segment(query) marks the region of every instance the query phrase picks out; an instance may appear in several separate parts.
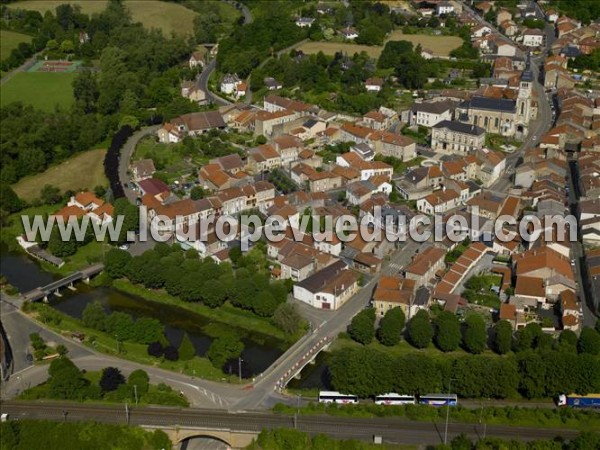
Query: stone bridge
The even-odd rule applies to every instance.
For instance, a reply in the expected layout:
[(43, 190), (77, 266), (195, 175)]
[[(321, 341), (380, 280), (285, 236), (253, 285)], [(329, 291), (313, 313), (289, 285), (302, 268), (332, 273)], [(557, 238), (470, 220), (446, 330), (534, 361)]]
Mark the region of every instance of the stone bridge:
[(192, 438), (206, 437), (218, 440), (224, 443), (233, 450), (242, 449), (249, 445), (257, 437), (259, 433), (255, 431), (236, 431), (229, 429), (217, 429), (197, 427), (177, 427), (167, 426), (163, 427), (143, 426), (146, 430), (152, 430), (159, 429), (165, 432), (169, 437), (173, 443), (173, 449), (179, 449), (180, 444), (187, 439)]

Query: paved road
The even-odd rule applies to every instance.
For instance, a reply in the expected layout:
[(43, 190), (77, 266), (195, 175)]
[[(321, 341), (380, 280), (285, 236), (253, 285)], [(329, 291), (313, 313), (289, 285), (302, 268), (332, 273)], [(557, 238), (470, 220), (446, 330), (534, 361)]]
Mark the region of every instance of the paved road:
[[(205, 92), (208, 101), (221, 106), (231, 104), (232, 102), (218, 95), (210, 90), (208, 84), (209, 79), (216, 67), (216, 57), (208, 64), (200, 74), (198, 78), (198, 86)], [(230, 4), (237, 8), (242, 13), (244, 20), (244, 24), (249, 24), (253, 22), (253, 17), (251, 12), (247, 6), (239, 2), (228, 0), (224, 0), (225, 2)], [(251, 99), (251, 93), (248, 97)], [(247, 101), (248, 104), (251, 101)]]
[(143, 137), (156, 133), (160, 126), (161, 125), (153, 125), (155, 126), (145, 127), (137, 131), (130, 137), (121, 150), (119, 164), (119, 178), (123, 187), (126, 196), (131, 203), (135, 204), (138, 194), (129, 188), (129, 183), (131, 179), (128, 173), (130, 160), (138, 143)]
[(97, 371), (109, 366), (119, 367), (125, 375), (140, 368), (148, 372), (151, 382), (155, 384), (163, 382), (169, 385), (174, 389), (183, 392), (194, 407), (227, 409), (240, 398), (248, 394), (241, 386), (208, 381), (141, 364), (110, 356), (96, 351), (50, 330), (43, 328), (9, 303), (5, 297), (1, 303), (2, 322), (7, 334), (14, 358), (14, 365), (12, 374), (9, 380), (2, 384), (2, 399), (13, 398), (25, 389), (39, 384), (47, 380), (48, 374), (48, 365), (33, 365), (27, 361), (26, 356), (29, 343), (29, 335), (34, 332), (38, 332), (45, 341), (65, 345), (69, 351), (68, 355), (79, 368), (88, 370)]
[[(373, 435), (380, 435), (386, 443), (431, 445), (439, 444), (443, 441), (444, 429), (444, 422), (413, 422), (397, 418), (347, 418), (327, 416), (302, 416), (296, 417), (264, 413), (230, 413), (222, 411), (193, 409), (180, 409), (159, 407), (147, 408), (134, 408), (130, 408), (129, 423), (134, 425), (195, 427), (210, 429), (229, 429), (237, 431), (259, 431), (265, 428), (293, 427), (312, 434), (323, 433), (338, 439), (351, 439), (372, 440)], [(3, 413), (8, 413), (10, 418), (33, 418), (59, 421), (65, 420), (93, 420), (105, 423), (128, 423), (124, 407), (88, 405), (68, 403), (4, 402), (0, 408)], [(448, 438), (464, 433), (475, 439), (480, 438), (485, 430), (487, 436), (526, 441), (537, 439), (551, 439), (559, 435), (566, 438), (576, 437), (579, 432), (568, 429), (552, 429), (489, 425), (453, 423), (451, 413), (448, 431)]]
[[(323, 338), (333, 338), (346, 329), (352, 318), (369, 304), (374, 287), (382, 274), (388, 274), (397, 273), (400, 267), (408, 263), (421, 244), (409, 241), (401, 250), (395, 252), (389, 261), (384, 262), (381, 272), (377, 274), (337, 311), (328, 312), (322, 311), (320, 315), (312, 311), (307, 318), (312, 322), (314, 331), (308, 337), (303, 339), (299, 344), (292, 347), (263, 374), (257, 378), (251, 395), (237, 403), (236, 407), (245, 410), (255, 409), (261, 405), (273, 403), (273, 390), (277, 381), (304, 355)], [(305, 307), (300, 311), (306, 311)]]

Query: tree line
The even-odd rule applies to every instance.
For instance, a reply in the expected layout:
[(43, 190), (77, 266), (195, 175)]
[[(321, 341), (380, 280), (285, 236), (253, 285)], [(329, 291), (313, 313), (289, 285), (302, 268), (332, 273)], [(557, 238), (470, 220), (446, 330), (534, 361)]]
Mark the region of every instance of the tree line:
[(422, 395), (433, 392), (451, 392), (466, 398), (512, 398), (521, 396), (529, 398), (555, 397), (560, 394), (575, 392), (581, 394), (600, 392), (600, 360), (593, 355), (551, 350), (540, 352), (532, 350), (502, 357), (491, 355), (469, 355), (440, 357), (435, 355), (413, 352), (395, 356), (366, 347), (344, 349), (334, 352), (329, 367), (330, 380), (333, 387), (340, 392), (349, 393), (365, 398), (389, 392), (395, 392), (411, 395)]
[(228, 263), (216, 264), (212, 258), (200, 259), (195, 249), (185, 251), (178, 245), (168, 245), (160, 242), (153, 249), (133, 258), (128, 252), (112, 248), (107, 254), (105, 261), (105, 270), (112, 279), (126, 278), (149, 289), (163, 289), (169, 294), (186, 302), (201, 303), (211, 308), (218, 308), (227, 302), (235, 307), (250, 311), (261, 317), (272, 318), (275, 324), (284, 330), (295, 332), (300, 324), (300, 320), (295, 309), (286, 305), (287, 295), (292, 286), (283, 281), (271, 282), (263, 249), (259, 244), (245, 254), (240, 254), (239, 249), (231, 249), (230, 256), (237, 269)]
[[(291, 450), (375, 450), (381, 448), (381, 445), (354, 440), (337, 440), (322, 434), (311, 436), (304, 432), (294, 429), (277, 428), (269, 430), (263, 430), (255, 441), (245, 449), (250, 450), (278, 450), (282, 449)], [(485, 437), (475, 442), (463, 433), (455, 437), (446, 445), (442, 444), (426, 447), (432, 450), (481, 450), (509, 448), (513, 450), (570, 450), (591, 449), (600, 448), (600, 435), (592, 432), (585, 432), (570, 440), (557, 439), (549, 440), (537, 440), (530, 442), (525, 442), (517, 440), (509, 440), (493, 437)]]
[(461, 322), (457, 315), (448, 311), (440, 311), (432, 317), (426, 310), (418, 310), (405, 327), (406, 319), (401, 307), (389, 309), (380, 321), (378, 329), (375, 329), (376, 316), (374, 308), (364, 309), (353, 318), (348, 328), (348, 335), (359, 344), (368, 345), (376, 338), (385, 346), (394, 346), (404, 337), (409, 344), (418, 349), (426, 348), (432, 343), (443, 352), (451, 352), (461, 348), (472, 354), (480, 354), (489, 348), (498, 354), (503, 355), (513, 351), (517, 353), (529, 350), (564, 350), (600, 356), (600, 321), (596, 323), (596, 328), (584, 327), (578, 337), (572, 330), (563, 330), (557, 340), (551, 335), (542, 331), (542, 327), (537, 323), (530, 323), (523, 328), (514, 332), (510, 322), (501, 319), (489, 330), (481, 315), (476, 313), (470, 314)]
[[(69, 40), (75, 43), (71, 57), (85, 62), (73, 82), (74, 106), (46, 113), (19, 103), (2, 106), (0, 114), (0, 143), (3, 149), (0, 176), (1, 182), (10, 184), (25, 176), (43, 171), (52, 164), (66, 159), (77, 152), (88, 149), (102, 142), (121, 125), (138, 121), (153, 123), (157, 117), (171, 118), (197, 109), (197, 105), (172, 92), (178, 92), (181, 75), (187, 70), (180, 67), (180, 63), (188, 57), (195, 44), (180, 37), (165, 38), (159, 30), (146, 30), (140, 23), (133, 23), (129, 11), (123, 2), (109, 2), (105, 10), (90, 17), (82, 13), (76, 6), (60, 5), (54, 14), (42, 15), (38, 12), (27, 12), (3, 7), (3, 17), (9, 28), (33, 34), (40, 51), (51, 39), (59, 43)], [(79, 43), (79, 32), (86, 32), (90, 40)], [(92, 67), (91, 60), (99, 60), (99, 72)]]

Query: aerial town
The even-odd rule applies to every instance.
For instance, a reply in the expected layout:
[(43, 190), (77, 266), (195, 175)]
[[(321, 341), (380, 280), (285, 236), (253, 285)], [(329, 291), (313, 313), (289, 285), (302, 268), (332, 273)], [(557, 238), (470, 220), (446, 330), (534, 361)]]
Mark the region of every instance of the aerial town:
[(1, 177), (0, 379), (1, 449), (263, 449), (600, 449), (600, 40), (600, 2), (581, 0), (437, 0), (361, 1), (155, 0), (51, 1), (23, 0), (2, 2), (0, 103)]

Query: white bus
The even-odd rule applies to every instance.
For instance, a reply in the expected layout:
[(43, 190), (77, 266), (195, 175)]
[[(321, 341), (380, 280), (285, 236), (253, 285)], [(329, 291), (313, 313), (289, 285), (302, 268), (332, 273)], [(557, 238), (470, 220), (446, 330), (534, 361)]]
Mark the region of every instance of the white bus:
[(420, 403), (433, 406), (444, 406), (448, 405), (452, 406), (456, 406), (458, 402), (457, 395), (455, 394), (428, 394), (426, 395), (420, 396)]
[(342, 394), (338, 392), (334, 391), (320, 391), (318, 399), (319, 403), (325, 403), (348, 404), (354, 404), (358, 403), (358, 397), (354, 395)]
[(382, 405), (398, 405), (415, 404), (416, 402), (415, 396), (407, 395), (403, 395), (395, 393), (389, 393), (381, 395), (375, 397), (375, 404)]

